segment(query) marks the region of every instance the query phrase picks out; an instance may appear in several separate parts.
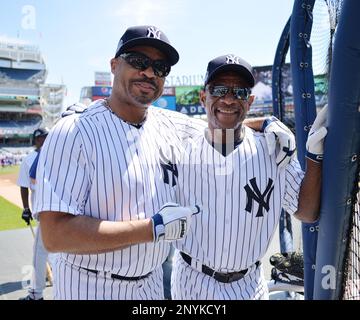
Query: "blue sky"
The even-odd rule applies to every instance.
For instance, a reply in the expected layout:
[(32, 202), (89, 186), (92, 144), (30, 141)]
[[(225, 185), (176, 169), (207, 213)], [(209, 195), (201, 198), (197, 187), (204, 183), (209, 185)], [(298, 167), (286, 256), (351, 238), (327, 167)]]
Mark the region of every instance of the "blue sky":
[(180, 54), (180, 62), (172, 69), (171, 76), (204, 75), (208, 61), (217, 56), (228, 53), (234, 53), (242, 57), (254, 66), (272, 64), (277, 44), (283, 28), (292, 11), (293, 0), (161, 0), (5, 0), (1, 0), (0, 21), (0, 40), (16, 40), (38, 45), (45, 58), (48, 69), (48, 83), (64, 83), (68, 89), (67, 104), (78, 101), (81, 87), (94, 84), (94, 71), (109, 71), (109, 62), (114, 54), (118, 40), (128, 26), (140, 24), (152, 24), (163, 30)]

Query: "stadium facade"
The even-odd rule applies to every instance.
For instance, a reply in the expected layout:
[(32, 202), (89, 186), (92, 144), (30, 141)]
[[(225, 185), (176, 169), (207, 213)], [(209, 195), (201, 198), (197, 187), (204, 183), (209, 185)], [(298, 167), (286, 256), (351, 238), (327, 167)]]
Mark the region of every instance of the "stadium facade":
[(51, 128), (61, 112), (66, 89), (65, 85), (50, 85), (45, 83), (47, 75), (47, 70), (44, 60), (38, 47), (34, 46), (15, 43), (4, 42), (0, 42), (0, 146), (28, 146), (32, 144), (32, 135), (33, 131), (41, 126)]

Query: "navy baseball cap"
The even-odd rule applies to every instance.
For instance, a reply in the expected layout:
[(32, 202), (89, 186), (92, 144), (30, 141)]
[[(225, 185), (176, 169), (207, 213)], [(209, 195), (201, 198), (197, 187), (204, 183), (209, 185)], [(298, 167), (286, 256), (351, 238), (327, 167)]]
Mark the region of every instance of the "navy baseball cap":
[(250, 64), (241, 58), (233, 54), (226, 55), (220, 56), (212, 60), (208, 63), (207, 72), (205, 78), (205, 87), (218, 73), (229, 71), (233, 71), (239, 74), (248, 84), (252, 88), (255, 84), (255, 79), (253, 74), (253, 70)]
[(179, 59), (179, 55), (176, 49), (171, 46), (170, 42), (166, 36), (161, 30), (154, 26), (144, 25), (146, 26), (136, 26), (128, 28), (123, 35), (119, 41), (118, 46), (116, 50), (115, 57), (116, 58), (121, 54), (127, 52), (131, 48), (135, 46), (142, 45), (154, 47), (162, 52), (166, 55), (168, 60), (171, 65), (175, 65)]
[(38, 128), (40, 129), (36, 129), (33, 133), (33, 140), (35, 140), (35, 138), (44, 136), (48, 135), (49, 132), (48, 131), (46, 128)]

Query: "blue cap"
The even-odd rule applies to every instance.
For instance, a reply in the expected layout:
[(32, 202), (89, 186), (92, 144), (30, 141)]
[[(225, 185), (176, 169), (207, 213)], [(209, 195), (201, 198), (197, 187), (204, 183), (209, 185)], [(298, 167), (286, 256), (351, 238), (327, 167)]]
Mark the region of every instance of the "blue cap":
[(255, 79), (254, 77), (252, 68), (250, 64), (241, 58), (233, 54), (226, 55), (220, 56), (212, 60), (208, 63), (207, 72), (205, 78), (205, 86), (218, 74), (222, 72), (231, 71), (238, 73), (248, 84), (250, 88), (254, 87), (255, 83)]
[(179, 55), (175, 48), (171, 46), (170, 42), (166, 36), (161, 30), (154, 26), (144, 25), (146, 26), (136, 26), (128, 28), (123, 35), (120, 40), (116, 49), (115, 58), (117, 58), (120, 54), (124, 53), (134, 46), (138, 46), (142, 45), (154, 47), (162, 52), (166, 55), (168, 60), (171, 65), (175, 65), (179, 59)]
[(33, 140), (35, 140), (35, 138), (48, 135), (49, 132), (48, 131), (46, 128), (38, 128), (40, 129), (36, 129), (33, 133)]

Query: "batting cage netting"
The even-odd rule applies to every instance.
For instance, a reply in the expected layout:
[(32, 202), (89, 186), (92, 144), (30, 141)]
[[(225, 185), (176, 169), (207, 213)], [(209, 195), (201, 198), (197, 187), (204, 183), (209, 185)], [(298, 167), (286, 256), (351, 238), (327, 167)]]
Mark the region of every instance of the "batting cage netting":
[[(295, 0), (291, 20), (290, 36), (291, 60), (291, 68), (293, 83), (293, 91), (295, 111), (295, 124), (298, 155), (298, 159), (304, 171), (305, 169), (305, 149), (308, 133), (315, 118), (318, 110), (322, 108), (328, 101), (328, 91), (331, 66), (333, 41), (338, 17), (340, 1), (310, 0)], [(318, 235), (318, 223), (302, 223), (302, 231), (304, 258), (305, 298), (311, 300), (313, 296), (314, 280), (316, 264), (317, 237)]]
[(353, 202), (351, 214), (351, 219), (349, 227), (348, 236), (348, 242), (347, 247), (345, 253), (345, 261), (343, 281), (342, 286), (342, 290), (340, 298), (344, 300), (360, 300), (360, 215), (359, 211), (360, 203), (360, 191), (359, 193), (360, 175), (355, 190), (355, 198)]
[(320, 0), (314, 2), (313, 13), (313, 23), (311, 33), (310, 41), (313, 51), (312, 62), (312, 66), (314, 77), (315, 97), (315, 101), (317, 109), (323, 107), (328, 101), (328, 95), (332, 55), (335, 31), (337, 26), (340, 13), (342, 0)]

